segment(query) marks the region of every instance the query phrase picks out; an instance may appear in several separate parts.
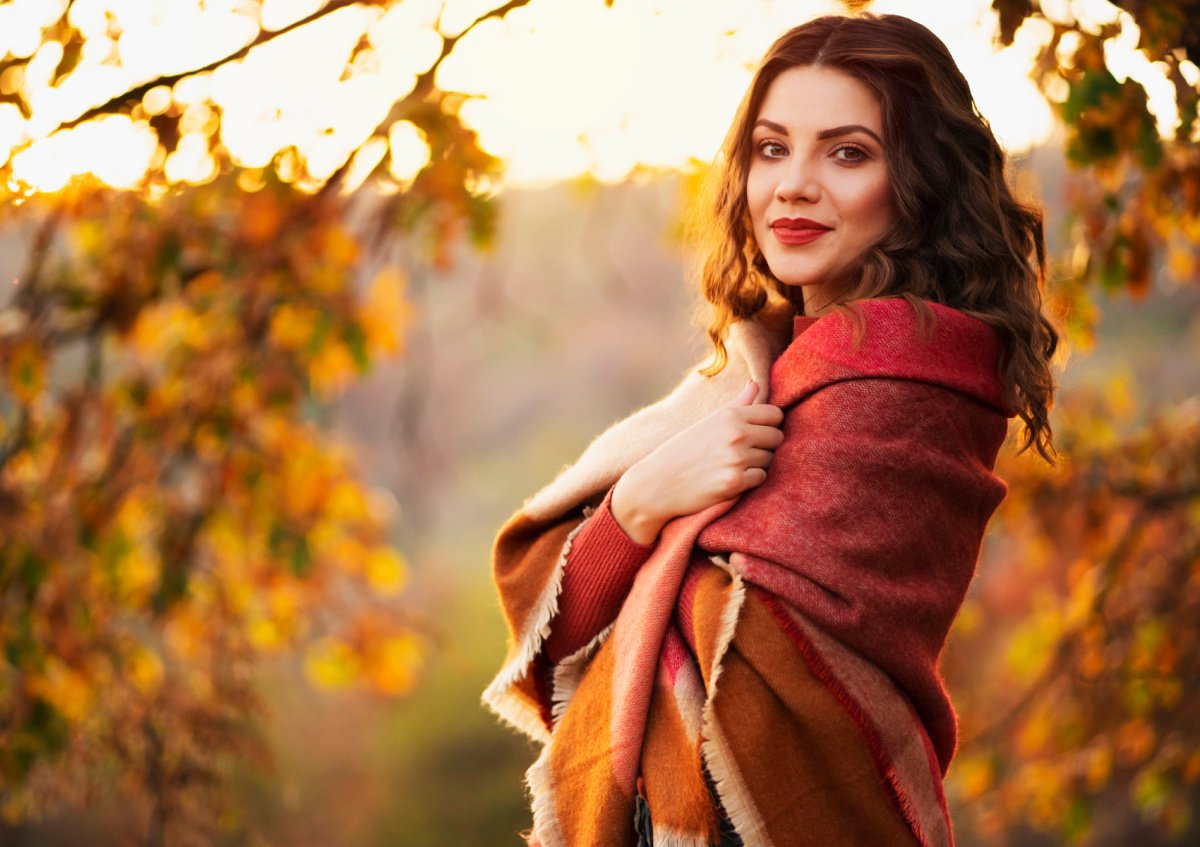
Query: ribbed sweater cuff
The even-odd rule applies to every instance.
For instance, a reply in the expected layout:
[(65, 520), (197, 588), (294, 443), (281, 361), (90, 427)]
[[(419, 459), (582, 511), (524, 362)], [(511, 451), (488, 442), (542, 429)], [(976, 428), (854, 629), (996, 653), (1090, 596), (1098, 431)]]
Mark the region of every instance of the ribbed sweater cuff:
[(610, 488), (602, 501), (573, 540), (565, 565), (562, 590), (559, 596), (559, 611), (551, 625), (551, 632), (545, 643), (546, 656), (553, 662), (557, 662), (584, 646), (615, 618), (631, 586), (638, 569), (650, 555), (655, 545), (641, 545), (629, 537), (616, 521), (611, 511), (611, 499), (614, 488)]

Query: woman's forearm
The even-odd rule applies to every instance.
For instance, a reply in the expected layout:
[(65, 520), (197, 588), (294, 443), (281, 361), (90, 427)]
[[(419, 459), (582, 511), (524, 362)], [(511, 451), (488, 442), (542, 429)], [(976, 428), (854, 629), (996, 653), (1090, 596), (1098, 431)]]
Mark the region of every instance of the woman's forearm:
[(544, 643), (545, 656), (553, 663), (557, 663), (586, 644), (614, 619), (631, 587), (637, 571), (653, 550), (652, 545), (639, 545), (617, 524), (611, 508), (613, 489), (606, 497), (575, 537), (568, 552), (558, 604), (558, 613), (553, 619), (550, 632)]
[(610, 501), (610, 508), (613, 518), (624, 532), (638, 544), (647, 545), (654, 542), (669, 518), (655, 512), (644, 500), (645, 487), (641, 485), (638, 475), (638, 465), (634, 464), (618, 481), (613, 490)]
[(653, 544), (664, 526), (675, 517), (693, 514), (717, 503), (740, 496), (744, 491), (763, 482), (774, 450), (783, 440), (782, 429), (783, 411), (777, 406), (754, 403), (759, 386), (751, 379), (731, 405), (711, 413), (670, 438), (626, 470), (613, 489), (611, 503), (612, 516), (627, 535), (641, 544)]

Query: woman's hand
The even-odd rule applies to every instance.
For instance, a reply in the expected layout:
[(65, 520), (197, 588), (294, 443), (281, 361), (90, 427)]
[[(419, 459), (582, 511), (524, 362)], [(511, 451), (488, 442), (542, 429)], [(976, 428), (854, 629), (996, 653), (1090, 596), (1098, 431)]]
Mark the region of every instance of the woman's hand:
[(630, 538), (641, 544), (653, 543), (664, 525), (674, 517), (696, 513), (714, 504), (731, 499), (764, 481), (774, 450), (783, 440), (782, 430), (783, 412), (778, 406), (752, 403), (759, 388), (751, 380), (733, 405), (710, 414), (665, 442), (643, 459), (629, 468), (617, 483), (610, 502), (613, 517)]

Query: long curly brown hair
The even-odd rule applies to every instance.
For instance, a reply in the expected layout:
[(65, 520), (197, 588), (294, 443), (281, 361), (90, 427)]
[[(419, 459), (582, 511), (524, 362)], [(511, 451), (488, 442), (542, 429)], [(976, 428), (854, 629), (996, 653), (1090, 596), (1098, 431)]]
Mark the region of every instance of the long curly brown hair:
[(1042, 311), (1042, 290), (1047, 275), (1042, 212), (1015, 199), (1006, 180), (1004, 152), (976, 107), (969, 86), (944, 44), (924, 26), (902, 16), (862, 14), (818, 17), (785, 33), (768, 49), (738, 110), (709, 179), (704, 242), (708, 247), (701, 274), (703, 295), (713, 309), (708, 332), (715, 358), (704, 374), (718, 373), (728, 361), (723, 339), (732, 322), (753, 316), (772, 299), (785, 298), (803, 315), (802, 289), (783, 284), (773, 276), (754, 238), (746, 200), (747, 175), (752, 151), (751, 127), (771, 83), (785, 70), (803, 65), (840, 70), (865, 83), (879, 97), (895, 218), (887, 233), (862, 256), (858, 281), (841, 292), (833, 305), (842, 310), (863, 298), (904, 297), (916, 307), (923, 323), (931, 325), (935, 317), (922, 300), (937, 302), (975, 316), (996, 327), (1005, 341), (999, 369), (1009, 405), (1025, 423), (1021, 452), (1032, 446), (1048, 461), (1053, 461), (1052, 431), (1048, 419), (1055, 387), (1049, 363), (1058, 345), (1058, 333)]

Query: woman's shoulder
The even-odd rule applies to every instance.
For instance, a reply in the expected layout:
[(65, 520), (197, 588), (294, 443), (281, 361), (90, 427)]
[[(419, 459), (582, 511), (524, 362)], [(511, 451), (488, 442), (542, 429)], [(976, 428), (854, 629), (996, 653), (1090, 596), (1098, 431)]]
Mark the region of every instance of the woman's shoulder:
[(979, 317), (932, 300), (890, 296), (852, 301), (817, 317), (798, 315), (794, 318), (794, 338), (805, 335), (807, 344), (841, 344), (858, 349), (875, 334), (874, 344), (894, 345), (899, 342), (928, 345), (948, 344), (967, 340), (998, 345), (999, 337), (994, 327)]
[(937, 302), (927, 300), (913, 301), (899, 296), (854, 301), (817, 318), (796, 316), (792, 346), (854, 364), (871, 372), (907, 367), (924, 367), (931, 364), (931, 356), (943, 361), (948, 356), (959, 367), (987, 369), (994, 366), (1000, 354), (1001, 338), (995, 327), (980, 318)]
[(916, 303), (901, 297), (861, 299), (816, 318), (796, 316), (794, 341), (778, 358), (772, 372), (773, 396), (796, 398), (816, 388), (846, 379), (869, 378), (907, 379), (941, 386), (967, 395), (1003, 410), (1004, 404), (998, 366), (1002, 340), (995, 328), (980, 318), (939, 303), (925, 300)]

